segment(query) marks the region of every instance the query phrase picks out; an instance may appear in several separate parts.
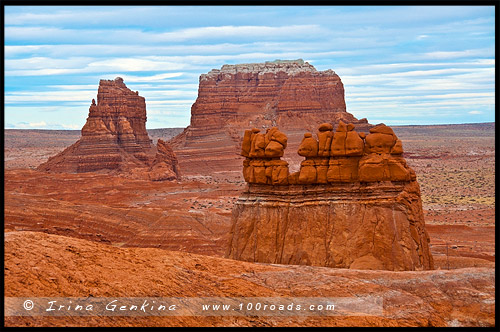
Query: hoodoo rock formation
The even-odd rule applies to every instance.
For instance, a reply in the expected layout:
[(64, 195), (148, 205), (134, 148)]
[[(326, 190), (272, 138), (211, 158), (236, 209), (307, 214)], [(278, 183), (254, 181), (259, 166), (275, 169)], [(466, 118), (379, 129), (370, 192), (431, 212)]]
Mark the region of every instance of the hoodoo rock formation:
[(332, 70), (318, 71), (310, 64), (300, 60), (278, 60), (270, 62), (232, 65), (224, 65), (220, 70), (216, 69), (200, 76), (199, 83), (198, 97), (191, 109), (191, 123), (183, 132), (171, 141), (173, 147), (181, 161), (181, 168), (188, 173), (195, 172), (201, 168), (209, 172), (237, 170), (240, 164), (240, 159), (237, 155), (241, 140), (241, 133), (245, 128), (254, 127), (260, 129), (276, 126), (287, 129), (291, 145), (299, 144), (302, 132), (309, 130), (324, 122), (330, 121), (336, 124), (340, 121), (356, 124), (359, 129), (367, 130), (370, 126), (365, 119), (358, 120), (351, 114), (347, 112), (344, 97), (344, 88), (339, 76)]
[(157, 148), (152, 142), (146, 130), (146, 109), (145, 98), (127, 88), (122, 79), (118, 77), (114, 80), (100, 80), (96, 103), (93, 98), (87, 120), (81, 131), (81, 137), (77, 142), (39, 166), (38, 170), (50, 172), (63, 172), (78, 173), (99, 171), (104, 173), (109, 171), (126, 172), (135, 169), (143, 169), (143, 173), (153, 180), (173, 180), (179, 178), (178, 160), (169, 145), (159, 139)]
[(298, 150), (299, 155), (305, 157), (298, 172), (289, 174), (288, 164), (280, 159), (287, 144), (287, 137), (274, 126), (264, 134), (257, 128), (245, 131), (241, 153), (245, 158), (243, 165), (244, 178), (249, 184), (234, 206), (231, 238), (226, 256), (234, 259), (257, 262), (288, 264), (313, 265), (358, 269), (423, 270), (433, 269), (433, 260), (428, 246), (429, 239), (425, 226), (419, 187), (415, 173), (406, 163), (402, 155), (402, 144), (390, 127), (381, 124), (371, 128), (369, 134), (357, 133), (353, 124), (340, 121), (334, 133), (332, 124), (324, 123), (319, 126), (316, 139), (311, 133), (305, 133)]

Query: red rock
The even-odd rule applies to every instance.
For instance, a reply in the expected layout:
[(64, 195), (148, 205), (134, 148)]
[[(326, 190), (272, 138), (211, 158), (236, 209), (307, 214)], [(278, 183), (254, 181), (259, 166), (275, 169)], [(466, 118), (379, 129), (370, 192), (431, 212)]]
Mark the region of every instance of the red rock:
[(329, 166), (327, 172), (327, 181), (331, 183), (344, 182), (355, 182), (359, 181), (358, 172), (359, 158), (352, 158), (340, 157), (336, 158), (332, 157), (329, 161)]
[[(412, 208), (420, 202), (419, 192), (414, 190), (412, 181), (405, 184), (387, 186), (375, 183), (368, 186), (346, 184), (326, 185), (275, 186), (251, 184), (234, 205), (231, 238), (226, 257), (240, 260), (256, 262), (286, 264), (312, 265), (342, 268), (399, 270), (424, 270), (433, 269), (433, 262), (428, 245), (428, 239), (420, 207)], [(401, 200), (406, 200), (407, 204), (401, 204)]]
[(330, 156), (330, 149), (332, 144), (333, 134), (333, 127), (332, 125), (328, 123), (323, 123), (325, 124), (320, 125), (316, 134), (318, 137), (318, 156), (322, 157), (326, 157)]
[(301, 144), (299, 147), (298, 153), (300, 156), (309, 157), (316, 157), (318, 154), (318, 141), (314, 138), (313, 138), (311, 133), (305, 133)]
[(351, 114), (347, 112), (344, 97), (344, 88), (339, 76), (332, 70), (318, 71), (310, 64), (301, 60), (277, 61), (262, 63), (230, 65), (224, 65), (220, 70), (216, 69), (200, 76), (198, 97), (191, 109), (191, 121), (189, 126), (171, 142), (185, 174), (194, 174), (236, 171), (241, 165), (241, 160), (238, 156), (241, 148), (240, 144), (245, 128), (270, 128), (275, 126), (287, 129), (287, 137), (292, 145), (300, 144), (303, 131), (309, 131), (322, 123), (329, 122), (336, 124), (340, 121), (349, 122), (357, 125), (359, 129), (367, 130), (370, 126), (365, 119), (358, 120)]
[[(276, 180), (270, 162), (250, 157), (244, 164), (244, 177), (250, 184), (234, 205), (231, 239), (226, 255), (230, 258), (255, 262), (326, 266), (358, 269), (423, 270), (433, 269), (433, 260), (428, 244), (429, 238), (425, 228), (420, 191), (415, 175), (402, 156), (402, 144), (393, 149), (398, 140), (392, 129), (384, 125), (377, 126), (364, 140), (355, 130), (355, 125), (340, 122), (332, 141), (331, 156), (318, 156), (318, 142), (310, 133), (306, 133), (297, 153), (307, 158), (301, 162), (300, 172), (285, 176), (287, 164), (274, 161), (281, 169), (280, 181)], [(328, 127), (323, 124), (317, 135), (330, 132)], [(252, 166), (254, 176), (247, 174)]]
[(346, 126), (346, 124), (341, 121), (338, 126), (337, 131), (334, 133), (333, 138), (331, 145), (331, 156), (359, 156), (363, 155), (364, 145), (363, 137), (359, 135), (354, 129), (354, 125), (350, 123)]
[(245, 180), (250, 183), (254, 183), (278, 185), (288, 184), (288, 163), (280, 159), (287, 144), (287, 136), (274, 127), (267, 130), (265, 135), (261, 134), (259, 130), (255, 128), (251, 130), (247, 130), (243, 139), (241, 155), (247, 157), (243, 162), (243, 176)]
[(396, 142), (392, 148), (391, 147), (390, 153), (394, 155), (399, 155), (403, 154), (403, 149), (401, 140), (397, 139)]
[(329, 123), (325, 123), (321, 124), (318, 128), (318, 131), (321, 132), (329, 131), (333, 131), (333, 125)]
[(403, 154), (402, 142), (396, 136), (391, 128), (383, 124), (380, 124), (370, 129), (370, 134), (365, 137), (365, 154), (359, 162), (359, 178), (361, 182), (386, 181), (410, 181), (412, 171), (407, 165), (405, 159), (400, 156)]
[(268, 129), (265, 135), (265, 145), (266, 143), (265, 152), (265, 156), (269, 158), (277, 158), (282, 157), (284, 153), (284, 149), (286, 148), (287, 144), (287, 136), (282, 133), (275, 127)]
[(160, 142), (158, 148), (153, 144), (146, 130), (146, 109), (145, 98), (128, 89), (120, 77), (113, 80), (100, 80), (97, 98), (97, 105), (93, 99), (87, 120), (81, 131), (81, 137), (77, 142), (39, 166), (38, 170), (50, 172), (59, 172), (78, 173), (99, 171), (104, 172), (114, 171), (120, 173), (128, 173), (131, 169), (144, 168), (144, 172), (135, 171), (135, 175), (142, 174), (156, 180), (170, 180), (179, 178), (179, 169), (176, 157), (172, 149), (164, 141)]
[(180, 173), (177, 158), (170, 145), (158, 138), (157, 147), (157, 151), (156, 155), (149, 172), (150, 179), (155, 181), (170, 180), (175, 180), (180, 177)]
[(326, 157), (330, 156), (331, 143), (333, 138), (333, 127), (332, 125), (328, 123), (324, 123), (319, 126), (317, 134), (318, 140), (318, 156), (322, 157)]
[(310, 159), (305, 159), (301, 164), (301, 166), (298, 179), (298, 183), (301, 184), (308, 184), (317, 183), (317, 172), (314, 160)]
[(357, 132), (353, 131), (349, 131), (346, 135), (345, 144), (345, 152), (346, 156), (362, 156), (364, 151), (364, 143), (363, 139), (359, 136)]
[(393, 130), (389, 127), (382, 123), (380, 124), (375, 126), (369, 129), (369, 132), (372, 133), (378, 133), (390, 135), (395, 135)]

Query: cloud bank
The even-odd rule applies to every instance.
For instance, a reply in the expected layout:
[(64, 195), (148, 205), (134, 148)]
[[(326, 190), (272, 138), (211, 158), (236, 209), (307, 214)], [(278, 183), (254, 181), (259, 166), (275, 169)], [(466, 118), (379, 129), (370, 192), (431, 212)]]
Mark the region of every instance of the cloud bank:
[(388, 125), (457, 123), (494, 121), (495, 61), (494, 6), (261, 6), (147, 6), (141, 7), (123, 6), (59, 6), (5, 6), (5, 120), (7, 128), (82, 128), (91, 99), (95, 97), (99, 80), (122, 77), (128, 86), (146, 98), (148, 113), (147, 128), (184, 127), (189, 124), (191, 104), (196, 100), (199, 75), (226, 64), (270, 61), (277, 59), (304, 59), (320, 70), (332, 69), (338, 73), (344, 83), (348, 111), (360, 118), (367, 117), (371, 122), (380, 119)]

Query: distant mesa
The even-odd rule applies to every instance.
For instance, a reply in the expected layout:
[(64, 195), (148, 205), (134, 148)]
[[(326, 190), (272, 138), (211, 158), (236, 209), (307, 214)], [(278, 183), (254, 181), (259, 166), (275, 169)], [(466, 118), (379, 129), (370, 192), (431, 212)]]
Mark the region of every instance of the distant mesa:
[(189, 126), (171, 142), (179, 158), (183, 172), (194, 173), (204, 168), (213, 172), (232, 170), (237, 171), (241, 160), (237, 156), (241, 142), (241, 134), (245, 129), (254, 127), (260, 129), (273, 127), (286, 128), (289, 140), (292, 145), (299, 144), (304, 131), (309, 131), (326, 121), (337, 125), (340, 121), (355, 124), (359, 130), (366, 131), (372, 126), (364, 119), (357, 119), (347, 111), (344, 96), (344, 87), (339, 76), (332, 70), (319, 71), (306, 61), (299, 60), (280, 60), (257, 63), (225, 65), (200, 76), (198, 96), (191, 109), (191, 121)]
[(97, 102), (93, 99), (89, 109), (89, 113), (86, 123), (81, 130), (81, 138), (75, 143), (44, 163), (38, 166), (37, 170), (49, 172), (65, 172), (74, 173), (97, 172), (131, 173), (148, 177), (152, 180), (173, 180), (181, 178), (176, 155), (168, 144), (159, 139), (157, 147), (152, 142), (146, 130), (146, 107), (145, 98), (127, 88), (122, 78), (118, 77), (113, 80), (100, 80), (97, 97)]
[(243, 158), (243, 176), (248, 185), (233, 207), (233, 224), (226, 256), (235, 259), (256, 262), (309, 265), (358, 269), (407, 270), (424, 270), (433, 269), (433, 260), (429, 247), (429, 238), (426, 232), (420, 192), (415, 173), (406, 163), (401, 142), (390, 127), (380, 124), (370, 129), (368, 135), (356, 132), (354, 124), (340, 121), (334, 132), (332, 123), (322, 123), (315, 134), (305, 132), (297, 153), (305, 158), (301, 163), (299, 171), (290, 174), (287, 162), (281, 159), (287, 146), (287, 136), (275, 127), (262, 132), (257, 128), (245, 130), (241, 151)]

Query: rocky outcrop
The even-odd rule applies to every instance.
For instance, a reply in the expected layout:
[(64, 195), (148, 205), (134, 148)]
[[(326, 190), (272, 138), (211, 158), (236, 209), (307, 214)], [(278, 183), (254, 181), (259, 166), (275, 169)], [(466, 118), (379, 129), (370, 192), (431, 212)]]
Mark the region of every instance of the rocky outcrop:
[(177, 179), (180, 173), (177, 158), (170, 145), (164, 141), (158, 138), (157, 145), (157, 152), (152, 164), (150, 168), (149, 175), (150, 179), (154, 181), (171, 180)]
[(299, 143), (301, 133), (329, 120), (335, 124), (341, 121), (353, 123), (360, 129), (367, 130), (370, 126), (365, 119), (358, 120), (351, 114), (347, 112), (344, 97), (344, 88), (339, 76), (332, 70), (318, 71), (310, 64), (299, 59), (288, 61), (277, 60), (272, 62), (231, 65), (224, 65), (220, 70), (216, 69), (200, 76), (198, 97), (191, 109), (191, 123), (183, 132), (171, 141), (176, 152), (179, 156), (183, 170), (189, 173), (202, 171), (209, 172), (236, 170), (240, 161), (237, 155), (244, 129), (253, 127), (261, 129), (276, 126), (286, 129), (291, 144)]
[(241, 155), (247, 158), (243, 162), (243, 175), (246, 182), (258, 184), (286, 185), (291, 184), (316, 184), (391, 181), (404, 181), (417, 180), (414, 171), (407, 165), (403, 156), (402, 143), (396, 136), (390, 127), (383, 124), (378, 125), (370, 129), (370, 134), (357, 133), (353, 124), (346, 124), (340, 121), (335, 134), (333, 130), (333, 125), (329, 123), (320, 124), (315, 139), (311, 133), (305, 133), (298, 149), (298, 155), (306, 158), (300, 163), (300, 171), (292, 174), (288, 170), (288, 163), (280, 159), (284, 154), (288, 139), (286, 135), (274, 127), (262, 134), (259, 129), (246, 130), (243, 138)]
[(46, 162), (38, 166), (37, 170), (52, 172), (62, 172), (79, 173), (99, 171), (109, 171), (126, 172), (132, 169), (141, 168), (149, 169), (152, 173), (151, 178), (157, 180), (170, 180), (179, 178), (178, 163), (174, 153), (165, 142), (161, 142), (157, 148), (149, 137), (146, 128), (146, 109), (145, 98), (127, 88), (122, 79), (118, 77), (114, 80), (100, 80), (96, 103), (94, 98), (89, 109), (89, 115), (86, 122), (81, 131), (81, 136), (80, 140)]
[(433, 260), (428, 246), (429, 238), (425, 228), (420, 192), (415, 173), (405, 162), (401, 142), (390, 128), (383, 124), (373, 127), (368, 135), (356, 132), (354, 125), (340, 122), (335, 132), (329, 123), (320, 124), (316, 137), (306, 132), (297, 153), (305, 158), (298, 173), (289, 174), (287, 163), (279, 159), (285, 146), (272, 150), (280, 152), (265, 155), (271, 145), (277, 146), (275, 136), (286, 143), (286, 137), (281, 137), (277, 128), (271, 128), (265, 136), (254, 129), (245, 133), (241, 154), (246, 157), (243, 166), (244, 179), (250, 184), (234, 205), (231, 239), (226, 256), (235, 259), (260, 262), (288, 264), (301, 264), (362, 269), (417, 270), (433, 269)]

